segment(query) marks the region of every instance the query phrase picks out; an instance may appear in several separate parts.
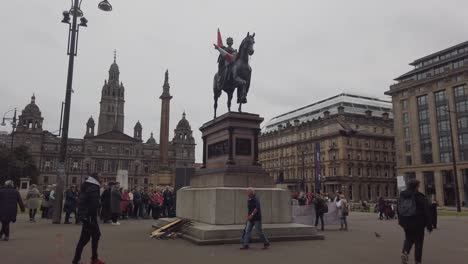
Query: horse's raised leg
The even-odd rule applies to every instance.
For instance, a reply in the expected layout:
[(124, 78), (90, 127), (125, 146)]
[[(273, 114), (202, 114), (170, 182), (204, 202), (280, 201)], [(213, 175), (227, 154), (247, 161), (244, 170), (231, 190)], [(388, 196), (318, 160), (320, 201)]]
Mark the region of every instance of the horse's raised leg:
[(213, 84), (213, 88), (214, 106), (214, 118), (216, 118), (217, 114), (216, 115), (218, 103), (218, 99), (220, 96), (222, 92), (223, 91), (219, 91), (217, 82), (218, 78), (218, 74), (216, 73), (214, 77)]
[(231, 112), (231, 103), (233, 96), (233, 91), (232, 91), (228, 93), (228, 99), (227, 101), (228, 111)]
[(215, 94), (214, 99), (214, 118), (216, 118), (217, 114), (216, 115), (217, 110), (218, 102), (217, 104), (218, 98), (218, 96), (217, 98)]

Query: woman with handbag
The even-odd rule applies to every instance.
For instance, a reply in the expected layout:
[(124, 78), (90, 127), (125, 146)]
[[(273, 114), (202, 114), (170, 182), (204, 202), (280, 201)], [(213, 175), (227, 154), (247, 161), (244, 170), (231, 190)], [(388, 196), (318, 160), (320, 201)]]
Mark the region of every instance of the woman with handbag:
[(346, 200), (344, 195), (340, 195), (340, 200), (337, 202), (336, 203), (338, 210), (338, 215), (339, 213), (341, 227), (340, 230), (344, 230), (347, 231), (348, 229), (347, 217), (349, 214), (349, 210), (347, 200)]

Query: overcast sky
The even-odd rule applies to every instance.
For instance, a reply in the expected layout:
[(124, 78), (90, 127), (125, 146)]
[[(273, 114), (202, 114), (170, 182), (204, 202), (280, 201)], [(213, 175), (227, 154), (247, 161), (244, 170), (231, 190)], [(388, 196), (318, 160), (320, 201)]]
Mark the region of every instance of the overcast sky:
[[(120, 79), (125, 85), (125, 132), (133, 137), (133, 128), (138, 119), (142, 123), (144, 140), (153, 130), (159, 144), (160, 99), (165, 69), (169, 69), (172, 99), (171, 106), (171, 134), (185, 109), (197, 143), (197, 161), (201, 160), (201, 140), (198, 128), (212, 117), (212, 78), (217, 69), (217, 54), (212, 45), (216, 40), (216, 31), (219, 27), (224, 38), (233, 36), (235, 49), (248, 31), (256, 33), (255, 54), (250, 58), (253, 71), (248, 103), (243, 109), (248, 112), (258, 113), (267, 120), (284, 112), (345, 91), (360, 93), (382, 97), (395, 77), (411, 69), (408, 63), (420, 57), (467, 40), (468, 24), (466, 13), (468, 1), (398, 0), (321, 1), (309, 0), (239, 0), (235, 1), (213, 0), (110, 0), (114, 9), (110, 14), (97, 9), (98, 0), (83, 0), (82, 9), (89, 22), (87, 27), (80, 30), (78, 55), (76, 59), (71, 113), (70, 136), (80, 138), (84, 137), (86, 120), (92, 115), (98, 122), (100, 93), (113, 59), (113, 50), (117, 49), (117, 61), (120, 68)], [(70, 0), (35, 0), (31, 1), (3, 1), (0, 19), (0, 113), (5, 112), (15, 107), (22, 110), (28, 103), (33, 92), (44, 117), (44, 128), (50, 131), (58, 130), (61, 103), (64, 99), (68, 59), (66, 55), (67, 26), (61, 23), (62, 11), (70, 8)], [(219, 109), (226, 112), (226, 97), (223, 93)], [(10, 129), (0, 126), (0, 131)]]

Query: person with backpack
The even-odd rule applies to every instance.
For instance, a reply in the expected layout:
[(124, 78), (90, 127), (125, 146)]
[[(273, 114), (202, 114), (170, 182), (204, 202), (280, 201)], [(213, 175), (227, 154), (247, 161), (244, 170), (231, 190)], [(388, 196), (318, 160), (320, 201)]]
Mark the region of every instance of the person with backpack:
[(324, 219), (323, 221), (324, 214), (328, 212), (328, 207), (325, 201), (321, 196), (320, 194), (316, 194), (315, 198), (314, 198), (313, 202), (315, 209), (316, 216), (315, 223), (315, 228), (316, 226), (317, 228), (319, 219), (320, 219), (321, 223), (321, 230), (324, 231)]
[(419, 180), (410, 180), (407, 185), (407, 189), (400, 193), (397, 208), (399, 224), (404, 230), (405, 234), (405, 238), (402, 251), (401, 262), (403, 264), (407, 264), (409, 260), (408, 256), (413, 245), (415, 245), (415, 263), (420, 264), (422, 259), (422, 254), (425, 228), (431, 233), (433, 229), (429, 208), (429, 205), (425, 195), (418, 191), (420, 184)]

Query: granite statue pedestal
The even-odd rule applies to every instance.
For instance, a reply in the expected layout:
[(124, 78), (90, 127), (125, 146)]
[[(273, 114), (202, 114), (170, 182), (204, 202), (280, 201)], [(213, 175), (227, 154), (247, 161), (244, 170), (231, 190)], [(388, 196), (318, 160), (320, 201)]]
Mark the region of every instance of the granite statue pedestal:
[(263, 170), (258, 161), (258, 136), (260, 132), (260, 124), (264, 119), (255, 114), (230, 112), (206, 123), (200, 128), (203, 140), (203, 167), (196, 171), (195, 175), (191, 180), (191, 186), (183, 188), (177, 191), (177, 204), (176, 211), (177, 217), (193, 220), (195, 224), (187, 230), (186, 237), (198, 244), (209, 244), (238, 242), (244, 228), (247, 216), (247, 187), (253, 187), (261, 204), (262, 218), (267, 236), (273, 240), (290, 240), (323, 239), (323, 236), (317, 234), (315, 227), (292, 223), (291, 196), (288, 190), (276, 188), (273, 179)]

